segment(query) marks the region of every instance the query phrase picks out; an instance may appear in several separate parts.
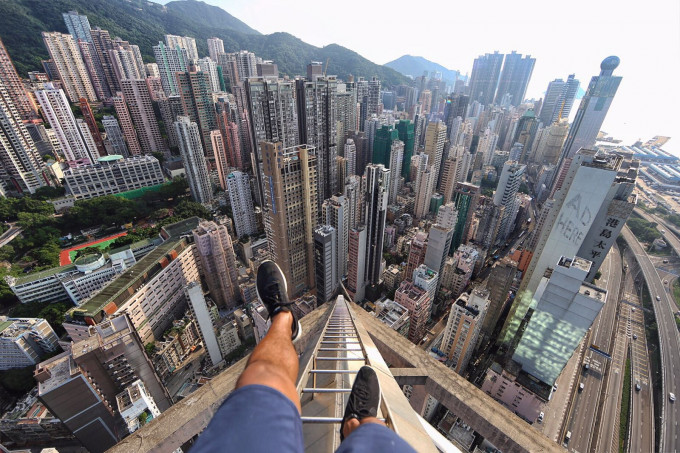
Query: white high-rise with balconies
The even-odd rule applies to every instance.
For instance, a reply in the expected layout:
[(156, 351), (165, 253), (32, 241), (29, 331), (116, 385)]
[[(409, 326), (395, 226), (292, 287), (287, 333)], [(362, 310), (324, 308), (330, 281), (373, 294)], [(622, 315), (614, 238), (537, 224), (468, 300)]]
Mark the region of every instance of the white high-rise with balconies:
[(212, 37), (207, 39), (208, 50), (209, 56), (213, 61), (218, 62), (218, 54), (224, 53), (224, 43), (222, 39), (216, 37)]
[(63, 87), (70, 101), (74, 103), (78, 103), (80, 98), (84, 98), (91, 102), (97, 101), (97, 97), (86, 67), (77, 44), (73, 37), (69, 34), (64, 34), (57, 32), (42, 32), (43, 40), (56, 69)]
[(208, 171), (205, 157), (201, 141), (201, 135), (197, 124), (190, 121), (189, 117), (179, 115), (174, 123), (175, 130), (178, 138), (180, 151), (192, 196), (194, 200), (200, 203), (210, 203), (213, 199), (213, 192)]
[(227, 176), (226, 180), (237, 237), (241, 237), (245, 235), (253, 235), (257, 233), (257, 226), (251, 193), (249, 175), (240, 171), (233, 171)]

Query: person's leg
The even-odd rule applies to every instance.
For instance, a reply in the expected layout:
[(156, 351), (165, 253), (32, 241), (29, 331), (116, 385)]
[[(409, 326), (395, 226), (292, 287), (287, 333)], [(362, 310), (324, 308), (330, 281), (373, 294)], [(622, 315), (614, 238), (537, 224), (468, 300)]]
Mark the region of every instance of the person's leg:
[(300, 413), (301, 411), (300, 402), (295, 383), (299, 367), (298, 357), (293, 345), (291, 338), (294, 318), (290, 312), (279, 312), (273, 319), (270, 329), (251, 355), (244, 371), (239, 378), (236, 385), (236, 389), (249, 385), (257, 384), (267, 386), (279, 391), (293, 402)]

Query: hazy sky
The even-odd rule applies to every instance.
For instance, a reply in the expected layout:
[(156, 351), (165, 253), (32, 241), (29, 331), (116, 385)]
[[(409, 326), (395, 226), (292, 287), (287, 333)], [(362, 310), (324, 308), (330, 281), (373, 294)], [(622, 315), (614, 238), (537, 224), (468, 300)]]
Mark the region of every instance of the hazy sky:
[(646, 140), (657, 134), (674, 137), (664, 148), (680, 156), (680, 15), (680, 0), (572, 0), (559, 2), (542, 0), (471, 0), (395, 1), (347, 0), (339, 2), (302, 1), (284, 2), (269, 0), (204, 0), (208, 3), (219, 6), (262, 33), (288, 32), (317, 47), (336, 42), (382, 65), (405, 54), (422, 56), (448, 68), (470, 73), (475, 56), (496, 50), (506, 53), (513, 50), (536, 57), (536, 63), (526, 97), (542, 97), (549, 81), (575, 73), (584, 90), (592, 76), (599, 74), (599, 64), (608, 55), (618, 55), (622, 61), (615, 74), (624, 77), (603, 127), (605, 131), (629, 144), (640, 138)]

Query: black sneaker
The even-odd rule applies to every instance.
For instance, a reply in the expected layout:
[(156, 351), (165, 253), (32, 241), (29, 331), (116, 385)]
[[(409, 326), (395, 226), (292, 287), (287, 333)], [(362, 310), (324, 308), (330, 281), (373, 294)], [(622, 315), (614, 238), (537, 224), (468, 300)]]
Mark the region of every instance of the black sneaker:
[(301, 335), (301, 327), (296, 317), (291, 308), (292, 302), (289, 301), (287, 294), (287, 284), (284, 274), (276, 263), (270, 260), (266, 260), (260, 264), (257, 271), (256, 284), (256, 291), (259, 299), (267, 309), (269, 314), (269, 319), (271, 319), (277, 314), (283, 311), (289, 312), (293, 315), (292, 340), (295, 341)]
[(381, 395), (379, 382), (375, 371), (369, 366), (363, 366), (357, 374), (347, 403), (345, 413), (340, 428), (340, 437), (342, 442), (344, 439), (343, 429), (346, 421), (355, 418), (360, 421), (365, 418), (370, 417), (377, 417), (378, 410), (381, 400)]

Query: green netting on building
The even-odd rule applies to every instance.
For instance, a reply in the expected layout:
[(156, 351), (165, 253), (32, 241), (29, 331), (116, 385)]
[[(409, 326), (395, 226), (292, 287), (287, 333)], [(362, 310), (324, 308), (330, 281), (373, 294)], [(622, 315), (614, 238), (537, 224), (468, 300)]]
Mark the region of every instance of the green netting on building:
[(113, 195), (131, 200), (136, 199), (141, 197), (145, 194), (151, 192), (157, 192), (164, 186), (171, 184), (171, 182), (165, 183), (147, 187), (145, 187), (133, 190), (119, 193)]

